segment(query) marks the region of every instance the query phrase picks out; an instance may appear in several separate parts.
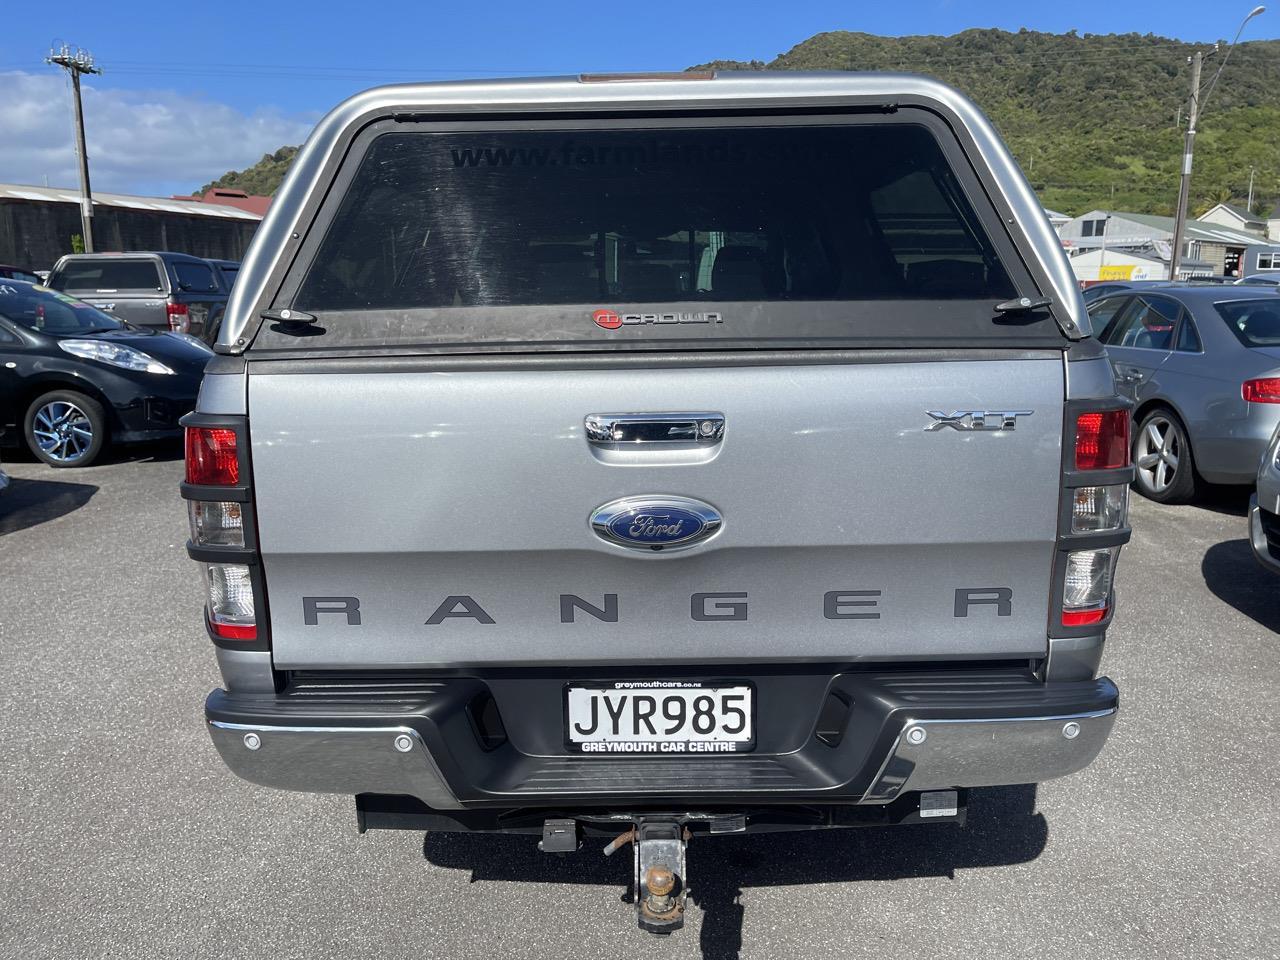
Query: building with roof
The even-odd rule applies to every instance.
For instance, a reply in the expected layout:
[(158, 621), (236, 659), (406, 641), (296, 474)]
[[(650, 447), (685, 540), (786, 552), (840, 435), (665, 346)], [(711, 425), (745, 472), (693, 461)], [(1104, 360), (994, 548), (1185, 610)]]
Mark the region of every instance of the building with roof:
[(193, 195), (189, 197), (175, 195), (172, 199), (193, 201), (237, 207), (255, 214), (260, 217), (264, 216), (272, 200), (272, 196), (256, 195), (249, 195), (245, 191), (234, 188), (214, 187), (200, 196)]
[(1047, 208), (1043, 209), (1049, 221), (1055, 232), (1059, 231), (1061, 227), (1070, 222), (1072, 218), (1068, 215)]
[(1246, 208), (1224, 203), (1218, 203), (1196, 219), (1203, 223), (1211, 223), (1255, 234), (1259, 238), (1265, 238), (1267, 233), (1267, 220), (1251, 213)]
[[(209, 258), (239, 260), (243, 256), (263, 215), (237, 206), (186, 199), (156, 198), (96, 192), (93, 198), (93, 227), (95, 252), (139, 250), (176, 251)], [(79, 190), (72, 188), (58, 188), (0, 183), (0, 261), (22, 265), (30, 269), (48, 269), (61, 255), (74, 252), (75, 240), (81, 233)]]
[[(1126, 251), (1143, 254), (1163, 261), (1167, 277), (1174, 225), (1173, 217), (1102, 210), (1094, 210), (1073, 219), (1059, 230), (1063, 245), (1073, 260), (1093, 250)], [(1256, 271), (1258, 260), (1280, 252), (1280, 245), (1273, 245), (1257, 233), (1200, 220), (1188, 220), (1185, 227), (1180, 277), (1221, 275), (1242, 276)], [(1080, 280), (1096, 280), (1097, 276), (1084, 276), (1086, 261), (1081, 261), (1077, 276)]]

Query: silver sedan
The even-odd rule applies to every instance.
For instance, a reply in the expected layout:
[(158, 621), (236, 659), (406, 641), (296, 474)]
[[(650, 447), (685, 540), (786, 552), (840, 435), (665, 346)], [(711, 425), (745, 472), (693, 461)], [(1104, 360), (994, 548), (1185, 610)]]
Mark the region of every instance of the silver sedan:
[(1088, 306), (1094, 327), (1112, 362), (1118, 389), (1134, 402), (1133, 460), (1137, 469), (1136, 488), (1146, 496), (1164, 504), (1192, 500), (1201, 481), (1225, 484), (1253, 484), (1261, 458), (1280, 420), (1280, 295), (1265, 287), (1171, 286), (1150, 290), (1130, 290), (1099, 298)]
[(1262, 459), (1257, 478), (1257, 491), (1250, 504), (1250, 539), (1256, 557), (1263, 566), (1280, 576), (1280, 427), (1278, 427), (1267, 450)]

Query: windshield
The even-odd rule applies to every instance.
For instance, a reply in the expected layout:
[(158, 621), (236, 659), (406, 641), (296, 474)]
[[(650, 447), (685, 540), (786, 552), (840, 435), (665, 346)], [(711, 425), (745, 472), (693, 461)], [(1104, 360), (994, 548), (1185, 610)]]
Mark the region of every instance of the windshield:
[(126, 324), (84, 302), (41, 286), (22, 283), (6, 283), (0, 280), (0, 316), (33, 330), (52, 335), (80, 334), (92, 331), (123, 329)]
[(1280, 298), (1270, 297), (1266, 299), (1235, 301), (1215, 304), (1216, 309), (1241, 343), (1247, 347), (1280, 347)]

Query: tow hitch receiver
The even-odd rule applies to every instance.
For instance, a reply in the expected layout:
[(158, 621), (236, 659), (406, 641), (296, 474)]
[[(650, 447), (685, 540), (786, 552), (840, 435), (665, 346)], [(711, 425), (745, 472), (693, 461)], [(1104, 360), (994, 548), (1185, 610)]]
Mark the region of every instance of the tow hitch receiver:
[(689, 832), (679, 822), (640, 820), (635, 828), (634, 875), (635, 901), (639, 927), (654, 933), (669, 933), (683, 926), (687, 887), (686, 864), (686, 848)]

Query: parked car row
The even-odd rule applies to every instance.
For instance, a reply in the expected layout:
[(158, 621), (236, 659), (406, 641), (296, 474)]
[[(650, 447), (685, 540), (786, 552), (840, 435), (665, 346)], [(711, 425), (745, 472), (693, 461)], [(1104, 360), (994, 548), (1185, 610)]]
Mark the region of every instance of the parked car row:
[(1137, 469), (1136, 487), (1142, 494), (1160, 503), (1180, 503), (1191, 499), (1202, 481), (1223, 484), (1253, 484), (1261, 457), (1280, 419), (1280, 297), (1266, 288), (1251, 286), (1164, 285), (1114, 290), (1095, 298), (1088, 307), (1094, 330), (1109, 355), (1119, 391), (1134, 403), (1133, 460)]
[(92, 464), (109, 442), (125, 443), (179, 436), (179, 418), (193, 409), (205, 365), (213, 352), (204, 342), (188, 333), (139, 325), (48, 287), (17, 279), (0, 279), (0, 436), (0, 443), (17, 444), (23, 440), (36, 457), (53, 467), (77, 467)]
[(53, 289), (72, 295), (139, 327), (188, 333), (210, 343), (214, 343), (239, 264), (233, 261), (211, 260), (173, 252), (132, 252), (128, 253), (73, 254), (62, 257), (51, 271), (47, 285)]

